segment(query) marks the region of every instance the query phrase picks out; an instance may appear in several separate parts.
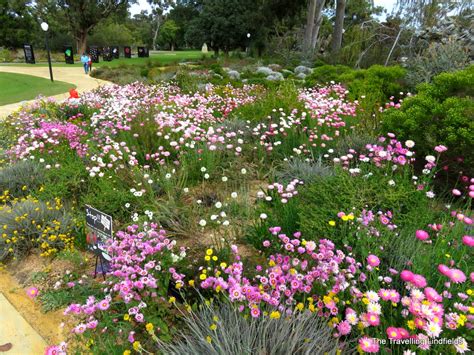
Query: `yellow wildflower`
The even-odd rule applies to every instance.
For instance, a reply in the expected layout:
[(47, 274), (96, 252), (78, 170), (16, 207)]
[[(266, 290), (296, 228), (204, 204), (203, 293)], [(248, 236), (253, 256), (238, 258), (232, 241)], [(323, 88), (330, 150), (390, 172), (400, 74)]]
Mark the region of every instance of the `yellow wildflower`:
[(147, 332), (151, 333), (153, 331), (154, 327), (152, 323), (148, 323), (147, 322), (146, 327)]
[(282, 316), (281, 315), (279, 311), (272, 311), (270, 314), (270, 318), (273, 319), (278, 319)]
[(140, 349), (141, 345), (139, 341), (135, 341), (133, 344), (133, 348), (136, 352), (137, 351)]

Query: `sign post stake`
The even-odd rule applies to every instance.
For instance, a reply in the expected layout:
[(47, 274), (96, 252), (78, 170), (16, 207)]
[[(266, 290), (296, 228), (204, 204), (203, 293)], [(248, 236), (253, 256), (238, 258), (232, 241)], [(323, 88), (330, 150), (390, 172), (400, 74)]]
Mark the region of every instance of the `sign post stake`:
[(107, 240), (113, 239), (113, 228), (112, 230), (113, 222), (112, 217), (86, 204), (86, 224), (90, 231), (87, 236), (87, 243), (89, 244), (89, 248), (96, 256), (94, 272), (94, 278), (96, 278), (99, 264), (101, 269), (102, 274), (105, 281), (105, 274), (109, 265), (108, 262), (112, 259), (105, 248)]

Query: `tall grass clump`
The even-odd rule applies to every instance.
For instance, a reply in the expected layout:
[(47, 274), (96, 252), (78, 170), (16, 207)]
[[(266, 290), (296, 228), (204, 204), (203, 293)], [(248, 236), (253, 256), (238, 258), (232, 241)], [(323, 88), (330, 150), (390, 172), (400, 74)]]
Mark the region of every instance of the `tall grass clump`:
[(268, 317), (245, 319), (237, 309), (228, 303), (210, 304), (203, 303), (198, 310), (185, 314), (183, 318), (186, 328), (178, 333), (177, 340), (171, 343), (160, 342), (160, 348), (163, 354), (170, 355), (199, 354), (217, 354), (238, 355), (263, 354), (268, 355), (291, 354), (336, 354), (338, 343), (331, 335), (330, 329), (322, 319), (309, 312), (302, 312), (287, 318), (272, 319)]

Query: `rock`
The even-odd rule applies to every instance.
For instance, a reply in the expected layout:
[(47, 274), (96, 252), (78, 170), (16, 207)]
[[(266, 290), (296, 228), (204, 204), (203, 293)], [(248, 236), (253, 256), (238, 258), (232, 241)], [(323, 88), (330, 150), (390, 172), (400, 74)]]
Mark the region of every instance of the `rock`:
[(244, 79), (243, 78), (242, 83), (248, 83), (248, 79)]
[(273, 72), (273, 73), (267, 76), (266, 79), (270, 81), (280, 81), (284, 80), (284, 78), (282, 74), (278, 72)]
[(229, 77), (233, 80), (240, 80), (240, 73), (238, 71), (234, 70), (229, 70), (227, 73)]
[(268, 67), (274, 71), (278, 71), (278, 72), (282, 70), (282, 67), (278, 64), (269, 64)]
[(308, 75), (302, 72), (301, 72), (295, 76), (299, 79), (300, 79), (304, 80), (306, 77)]
[(262, 74), (268, 76), (272, 74), (273, 74), (273, 70), (268, 67), (261, 66), (263, 67), (258, 67), (256, 71), (257, 74)]
[(297, 75), (301, 73), (303, 73), (307, 75), (312, 73), (312, 68), (307, 67), (302, 65), (301, 65), (297, 67), (296, 67), (294, 71)]

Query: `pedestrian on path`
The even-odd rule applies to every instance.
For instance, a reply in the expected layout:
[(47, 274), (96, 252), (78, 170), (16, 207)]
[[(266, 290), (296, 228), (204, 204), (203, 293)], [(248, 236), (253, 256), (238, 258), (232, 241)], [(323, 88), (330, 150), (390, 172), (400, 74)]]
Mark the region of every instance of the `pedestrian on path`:
[(92, 58), (89, 54), (88, 56), (89, 60), (88, 62), (88, 66), (89, 74), (92, 70)]
[(81, 63), (83, 63), (84, 69), (85, 74), (88, 74), (89, 68), (89, 56), (84, 52), (81, 57)]

